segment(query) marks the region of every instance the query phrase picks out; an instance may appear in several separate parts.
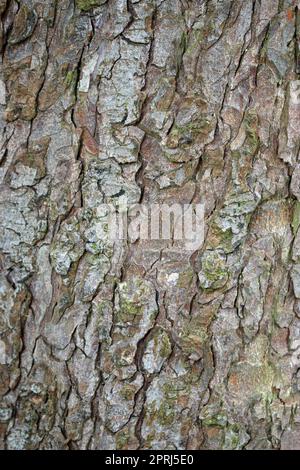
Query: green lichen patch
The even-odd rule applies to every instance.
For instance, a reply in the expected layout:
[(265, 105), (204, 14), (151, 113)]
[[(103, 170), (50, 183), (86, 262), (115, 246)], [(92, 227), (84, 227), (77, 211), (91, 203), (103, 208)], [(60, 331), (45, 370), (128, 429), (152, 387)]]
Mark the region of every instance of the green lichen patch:
[(72, 71), (68, 71), (65, 78), (65, 84), (67, 88), (74, 88), (75, 84), (76, 84), (78, 75), (78, 71), (76, 70), (70, 70)]
[(296, 201), (298, 202), (295, 202), (293, 215), (292, 226), (294, 236), (296, 235), (300, 224), (300, 202)]
[(123, 431), (118, 432), (116, 436), (116, 449), (119, 450), (125, 449), (128, 448), (128, 444), (130, 440), (130, 436), (127, 430)]
[(201, 136), (205, 136), (211, 131), (212, 127), (212, 121), (205, 116), (202, 116), (182, 126), (175, 124), (172, 129), (168, 137), (166, 144), (168, 148), (172, 149), (176, 148), (180, 146), (189, 146), (197, 139), (198, 141)]
[(187, 269), (187, 270), (180, 273), (179, 274), (178, 283), (177, 281), (177, 286), (181, 288), (188, 289), (190, 288), (193, 282), (195, 274), (193, 270), (191, 269)]
[(204, 322), (200, 316), (198, 317), (192, 318), (190, 322), (183, 328), (179, 335), (180, 341), (180, 345), (184, 353), (189, 355), (194, 354), (201, 355), (203, 347), (209, 337), (208, 333), (207, 328), (202, 322)]
[(209, 249), (214, 249), (218, 248), (222, 249), (226, 253), (232, 252), (233, 248), (233, 233), (231, 228), (223, 229), (222, 227), (218, 226), (216, 222), (214, 222), (211, 227), (208, 236), (208, 245), (207, 245)]
[(258, 118), (256, 112), (252, 110), (250, 110), (245, 116), (245, 122), (244, 120), (246, 135), (245, 150), (252, 155), (256, 153), (258, 149), (260, 144), (260, 140), (258, 134)]
[(227, 424), (227, 418), (225, 414), (220, 413), (206, 418), (202, 420), (202, 425), (206, 427), (217, 427), (224, 428)]
[(134, 277), (128, 283), (124, 282), (120, 283), (117, 290), (118, 304), (116, 311), (116, 319), (118, 323), (127, 323), (135, 325), (139, 324), (144, 314), (148, 319), (153, 320), (157, 313), (157, 308), (155, 300), (155, 296), (153, 287), (151, 283), (139, 277)]
[(173, 407), (169, 404), (165, 402), (163, 403), (162, 403), (157, 412), (157, 419), (160, 425), (167, 426), (168, 426), (172, 425), (175, 419), (175, 413)]
[(142, 362), (143, 365), (143, 369), (149, 373), (154, 373), (160, 371), (165, 361), (170, 355), (172, 351), (172, 346), (170, 338), (168, 334), (164, 329), (159, 327), (159, 328), (153, 330), (152, 334), (148, 336), (146, 341), (145, 350)]
[(253, 366), (247, 363), (242, 363), (237, 366), (236, 371), (231, 374), (229, 378), (228, 387), (233, 396), (234, 399), (238, 401), (248, 401), (252, 399), (256, 399), (261, 398), (268, 401), (273, 395), (272, 389), (275, 378), (275, 370), (272, 364), (265, 361), (262, 365)]
[(131, 384), (125, 384), (120, 393), (123, 399), (127, 400), (125, 401), (129, 401), (133, 400), (137, 389), (135, 385)]

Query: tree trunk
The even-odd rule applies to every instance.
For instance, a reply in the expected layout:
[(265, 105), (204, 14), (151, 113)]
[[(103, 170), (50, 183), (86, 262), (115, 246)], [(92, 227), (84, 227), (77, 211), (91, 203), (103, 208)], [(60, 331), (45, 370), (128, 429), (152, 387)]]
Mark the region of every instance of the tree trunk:
[[(300, 449), (300, 122), (300, 1), (289, 0), (0, 0), (2, 53), (0, 81), (1, 162), (0, 223), (1, 274), (0, 361), (0, 443), (5, 449)], [(107, 230), (98, 208), (105, 202), (117, 207), (121, 195), (131, 204), (205, 204), (205, 243), (192, 252), (170, 240), (112, 239), (98, 234)]]

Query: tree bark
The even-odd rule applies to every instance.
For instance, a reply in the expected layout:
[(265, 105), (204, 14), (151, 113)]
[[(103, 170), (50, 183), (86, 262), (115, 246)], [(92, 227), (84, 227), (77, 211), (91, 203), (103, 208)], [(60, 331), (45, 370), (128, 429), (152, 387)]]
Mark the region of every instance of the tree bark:
[[(11, 449), (300, 449), (300, 57), (299, 53), (300, 25), (299, 0), (0, 0), (1, 27), (0, 112), (1, 133), (0, 160), (0, 230), (1, 268), (0, 307), (0, 446)], [(121, 194), (130, 203), (205, 204), (205, 241), (195, 253), (176, 248), (173, 241), (112, 240), (96, 236), (103, 223), (97, 208), (104, 203), (115, 204)]]

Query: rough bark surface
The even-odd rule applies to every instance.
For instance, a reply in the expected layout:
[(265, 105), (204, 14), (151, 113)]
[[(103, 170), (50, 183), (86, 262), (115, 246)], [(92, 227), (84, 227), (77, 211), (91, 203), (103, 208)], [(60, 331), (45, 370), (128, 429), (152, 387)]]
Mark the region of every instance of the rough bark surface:
[[(0, 446), (10, 449), (300, 449), (300, 84), (300, 3), (293, 0), (0, 0), (1, 28), (0, 116), (1, 130), (0, 159), (0, 246), (1, 252), (0, 325)], [(97, 239), (95, 232), (100, 223), (96, 208), (103, 202), (113, 203), (123, 193), (130, 202), (205, 202), (205, 245), (194, 253), (177, 252), (170, 242), (148, 244), (141, 240), (113, 242)]]

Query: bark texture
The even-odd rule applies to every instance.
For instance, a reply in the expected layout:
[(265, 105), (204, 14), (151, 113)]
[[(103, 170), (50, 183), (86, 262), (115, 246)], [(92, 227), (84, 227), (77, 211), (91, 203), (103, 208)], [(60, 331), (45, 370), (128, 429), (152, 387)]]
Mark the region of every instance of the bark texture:
[[(0, 324), (0, 443), (6, 449), (300, 449), (300, 77), (300, 1), (287, 0), (0, 0), (1, 28), (0, 122), (1, 126), (0, 163), (0, 247), (1, 251)], [(206, 225), (204, 246), (194, 253), (177, 252), (170, 242), (155, 243), (99, 240), (94, 232), (101, 224), (96, 208), (103, 202), (114, 203), (120, 194), (126, 195), (129, 203), (205, 202)]]

